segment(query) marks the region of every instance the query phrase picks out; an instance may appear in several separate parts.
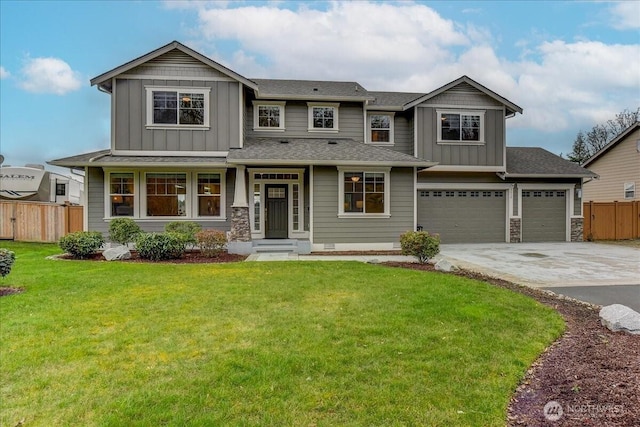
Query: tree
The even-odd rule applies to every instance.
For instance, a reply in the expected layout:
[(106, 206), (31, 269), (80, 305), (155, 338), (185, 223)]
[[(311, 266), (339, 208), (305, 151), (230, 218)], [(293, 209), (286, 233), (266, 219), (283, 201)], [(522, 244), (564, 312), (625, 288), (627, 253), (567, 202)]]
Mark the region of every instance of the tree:
[(626, 109), (620, 113), (616, 114), (614, 119), (609, 120), (603, 124), (597, 124), (590, 130), (586, 132), (579, 131), (573, 144), (571, 152), (567, 156), (570, 161), (582, 164), (616, 137), (633, 124), (640, 120), (640, 106), (634, 112)]

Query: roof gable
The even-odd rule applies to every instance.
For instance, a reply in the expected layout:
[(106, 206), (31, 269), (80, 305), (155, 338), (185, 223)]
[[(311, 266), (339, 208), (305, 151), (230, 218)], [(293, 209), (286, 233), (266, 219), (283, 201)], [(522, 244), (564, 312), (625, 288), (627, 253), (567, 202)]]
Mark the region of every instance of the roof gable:
[(416, 106), (458, 86), (464, 87), (465, 85), (483, 93), (499, 103), (505, 106), (507, 114), (509, 115), (523, 112), (522, 108), (494, 92), (465, 75), (439, 88), (418, 98), (407, 104), (405, 104), (404, 109), (408, 109)]
[(146, 63), (153, 61), (160, 63), (164, 62), (169, 59), (187, 64), (202, 63), (216, 70), (226, 76), (242, 83), (251, 88), (256, 89), (257, 85), (252, 81), (199, 53), (176, 41), (174, 41), (168, 44), (124, 64), (93, 78), (90, 82), (92, 86), (97, 85), (108, 92), (111, 92), (111, 79), (129, 71)]
[(590, 158), (584, 162), (583, 166), (587, 166), (608, 152), (614, 147), (619, 144), (623, 141), (631, 134), (636, 130), (640, 128), (640, 122), (637, 122), (630, 126), (608, 143), (601, 149), (597, 152)]

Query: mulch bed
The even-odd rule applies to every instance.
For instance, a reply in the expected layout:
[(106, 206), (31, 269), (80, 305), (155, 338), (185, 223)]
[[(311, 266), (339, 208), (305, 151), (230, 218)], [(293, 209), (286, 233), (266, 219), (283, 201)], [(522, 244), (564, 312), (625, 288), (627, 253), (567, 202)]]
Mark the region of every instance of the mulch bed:
[[(640, 336), (619, 332), (615, 333), (601, 325), (599, 317), (600, 307), (561, 297), (549, 292), (518, 285), (499, 279), (468, 271), (460, 271), (453, 274), (484, 281), (529, 296), (559, 312), (565, 318), (566, 332), (562, 337), (548, 348), (532, 366), (512, 397), (508, 410), (507, 426), (636, 426), (640, 426)], [(398, 267), (432, 271), (433, 265), (396, 262), (389, 262), (383, 264)], [(545, 406), (550, 402), (558, 402), (549, 404), (545, 415)]]
[[(85, 259), (92, 261), (114, 262), (137, 263), (160, 263), (183, 264), (192, 264), (196, 263), (200, 264), (207, 263), (220, 263), (239, 262), (244, 261), (247, 257), (246, 255), (230, 254), (225, 251), (214, 257), (207, 257), (197, 250), (186, 251), (181, 258), (161, 261), (152, 261), (140, 258), (136, 251), (131, 251), (131, 258), (129, 259), (114, 261), (106, 261), (101, 252), (96, 253)], [(63, 259), (70, 260), (74, 259), (70, 254), (64, 254), (55, 257), (58, 259)]]
[[(462, 270), (451, 274), (484, 281), (529, 296), (559, 312), (565, 319), (566, 333), (545, 351), (529, 370), (512, 397), (508, 409), (506, 426), (603, 426), (629, 427), (640, 426), (640, 337), (621, 332), (615, 333), (602, 326), (599, 319), (599, 307), (562, 297), (546, 291), (518, 285), (510, 282), (469, 271)], [(197, 251), (186, 252), (182, 258), (163, 262), (174, 263), (219, 263), (243, 261), (247, 256), (223, 253), (213, 258), (205, 257)], [(427, 271), (434, 271), (434, 265), (405, 262), (384, 262), (387, 266)], [(23, 292), (20, 288), (5, 287), (0, 289), (0, 296)], [(117, 262), (151, 262), (139, 258), (134, 251), (131, 259)], [(90, 260), (106, 262), (100, 253), (90, 258)], [(364, 254), (371, 255), (399, 254), (394, 251)], [(354, 255), (354, 251), (343, 254)]]

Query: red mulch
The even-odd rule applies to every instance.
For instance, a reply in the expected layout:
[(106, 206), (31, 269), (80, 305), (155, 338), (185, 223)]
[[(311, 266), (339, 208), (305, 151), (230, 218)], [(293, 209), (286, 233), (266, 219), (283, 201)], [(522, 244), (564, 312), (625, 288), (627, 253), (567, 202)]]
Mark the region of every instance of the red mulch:
[[(565, 318), (566, 333), (548, 348), (532, 366), (512, 397), (508, 410), (506, 426), (612, 426), (623, 427), (640, 426), (640, 336), (620, 332), (614, 333), (600, 324), (599, 307), (566, 298), (559, 297), (549, 292), (518, 285), (502, 280), (467, 271), (460, 271), (453, 274), (480, 280), (527, 295), (556, 310)], [(546, 403), (556, 401), (562, 409), (562, 415), (555, 421), (546, 418), (544, 410)], [(434, 266), (409, 263), (390, 262), (384, 264), (398, 267), (432, 271)], [(547, 416), (553, 419), (553, 413), (548, 411)]]
[[(178, 264), (201, 263), (220, 263), (239, 262), (244, 261), (247, 257), (246, 255), (230, 254), (225, 251), (214, 257), (207, 257), (197, 250), (186, 251), (181, 258), (161, 261), (152, 261), (140, 258), (136, 251), (131, 251), (131, 259), (112, 261), (110, 262), (145, 263), (165, 263)], [(87, 260), (94, 261), (102, 261), (107, 262), (103, 257), (102, 253), (98, 252), (85, 259)], [(70, 254), (65, 254), (58, 257), (60, 259), (66, 259), (70, 260), (74, 258)]]

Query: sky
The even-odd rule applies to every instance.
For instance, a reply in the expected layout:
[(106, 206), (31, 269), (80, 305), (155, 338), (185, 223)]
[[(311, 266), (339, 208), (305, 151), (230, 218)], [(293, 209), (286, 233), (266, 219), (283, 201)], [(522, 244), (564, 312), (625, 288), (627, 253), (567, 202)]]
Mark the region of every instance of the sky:
[(578, 131), (586, 131), (615, 117), (619, 112), (640, 107), (640, 1), (403, 1), (399, 2), (241, 1), (22, 1), (0, 0), (0, 152), (5, 158), (4, 165), (44, 164), (49, 160), (109, 148), (110, 134), (110, 96), (89, 85), (90, 79), (175, 40), (228, 67), (247, 78), (263, 78), (356, 81), (371, 91), (429, 92), (465, 74), (524, 109), (524, 114), (508, 119), (507, 146), (539, 146), (557, 154), (568, 154)]

